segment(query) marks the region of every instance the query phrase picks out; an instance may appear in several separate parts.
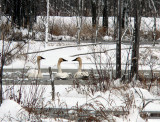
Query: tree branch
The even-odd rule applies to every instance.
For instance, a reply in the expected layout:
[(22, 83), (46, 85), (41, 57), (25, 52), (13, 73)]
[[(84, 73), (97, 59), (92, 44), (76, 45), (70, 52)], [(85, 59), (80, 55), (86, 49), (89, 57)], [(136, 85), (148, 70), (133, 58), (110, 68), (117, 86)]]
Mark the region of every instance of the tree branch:
[(21, 54), (20, 55), (32, 54), (37, 53), (45, 52), (55, 50), (67, 48), (76, 47), (89, 46), (94, 45), (98, 45), (103, 43), (97, 43), (99, 44), (93, 43), (91, 44), (75, 45), (67, 46), (66, 46), (54, 48), (45, 50), (37, 51), (29, 52)]
[[(111, 49), (110, 49), (103, 51), (92, 52), (86, 53), (82, 53), (74, 55), (69, 56), (72, 57), (83, 55), (93, 54), (98, 53), (106, 53), (108, 51), (112, 51), (117, 49), (115, 48)], [(131, 48), (123, 48), (120, 50), (124, 50), (129, 49)], [(151, 47), (139, 47), (142, 48), (153, 48)]]

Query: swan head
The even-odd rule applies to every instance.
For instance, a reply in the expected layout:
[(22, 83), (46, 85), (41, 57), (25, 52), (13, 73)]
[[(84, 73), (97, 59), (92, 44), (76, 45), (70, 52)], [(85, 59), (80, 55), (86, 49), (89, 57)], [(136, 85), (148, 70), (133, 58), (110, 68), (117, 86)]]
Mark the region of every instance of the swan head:
[(71, 61), (79, 61), (79, 62), (83, 60), (79, 57), (78, 57), (75, 59)]
[(68, 61), (62, 58), (59, 58), (58, 62), (60, 63), (66, 61)]
[(42, 57), (43, 56), (39, 56), (38, 55), (37, 60), (46, 59)]

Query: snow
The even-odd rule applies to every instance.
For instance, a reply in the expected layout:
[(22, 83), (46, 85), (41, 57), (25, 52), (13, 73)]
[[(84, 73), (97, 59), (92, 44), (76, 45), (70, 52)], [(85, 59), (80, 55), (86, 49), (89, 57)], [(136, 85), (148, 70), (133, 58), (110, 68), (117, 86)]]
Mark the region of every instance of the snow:
[[(37, 66), (36, 63), (36, 56), (39, 55), (45, 58), (45, 60), (41, 61), (41, 68), (46, 68), (51, 67), (56, 70), (58, 59), (61, 57), (67, 60), (69, 61), (67, 62), (62, 63), (62, 68), (67, 69), (77, 69), (79, 63), (71, 61), (77, 56), (71, 57), (74, 55), (87, 53), (94, 52), (98, 52), (107, 50), (107, 52), (101, 54), (102, 63), (110, 62), (111, 66), (107, 68), (111, 69), (111, 68), (115, 69), (116, 58), (115, 54), (116, 44), (98, 44), (95, 46), (80, 46), (85, 44), (82, 43), (79, 47), (77, 44), (73, 42), (49, 42), (45, 45), (43, 42), (29, 41), (30, 43), (25, 45), (24, 53), (38, 51), (42, 51), (50, 49), (56, 49), (49, 51), (43, 52), (36, 54), (28, 54), (28, 59), (27, 61), (19, 59), (13, 61), (13, 63), (7, 66), (4, 66), (4, 68), (12, 69), (17, 68), (23, 69), (24, 68), (31, 67), (35, 68)], [(153, 65), (153, 69), (158, 70), (156, 71), (160, 70), (159, 61), (160, 63), (160, 45), (157, 45), (153, 47), (152, 45), (141, 45), (140, 48), (140, 57), (139, 64), (140, 62), (139, 69), (142, 70), (150, 70), (151, 68), (149, 64), (152, 63)], [(93, 65), (94, 62), (93, 55), (81, 55), (81, 56), (83, 63), (82, 69), (93, 69), (97, 68)], [(128, 52), (130, 56), (131, 55), (131, 51), (129, 52), (130, 45), (122, 44), (122, 69), (126, 69), (125, 68), (126, 61), (127, 62), (131, 62), (131, 59), (129, 57), (129, 61), (127, 61)], [(64, 48), (60, 49), (60, 47), (64, 47), (67, 46), (76, 46), (74, 47)], [(15, 41), (11, 46), (17, 45)], [(151, 57), (158, 57), (152, 60), (151, 61)], [(105, 64), (104, 67), (108, 67)], [(27, 48), (28, 49), (30, 50), (28, 52)], [(98, 59), (98, 55), (97, 53), (97, 57)]]
[[(3, 95), (4, 99), (2, 104), (0, 107), (0, 121), (27, 121), (32, 119), (29, 118), (29, 114), (23, 107), (34, 101), (31, 100), (37, 100), (34, 105), (37, 107), (64, 107), (69, 108), (78, 107), (82, 107), (93, 110), (94, 109), (98, 110), (99, 108), (114, 110), (120, 110), (123, 108), (127, 109), (129, 105), (129, 114), (125, 116), (121, 116), (119, 117), (113, 116), (116, 122), (145, 122), (145, 120), (141, 118), (139, 113), (143, 105), (145, 99), (145, 103), (148, 103), (147, 99), (152, 99), (153, 101), (146, 105), (146, 107), (142, 110), (147, 111), (160, 111), (160, 102), (155, 99), (160, 99), (160, 97), (152, 92), (140, 87), (133, 87), (130, 83), (127, 89), (121, 89), (123, 86), (119, 79), (114, 81), (110, 89), (104, 92), (97, 91), (93, 94), (88, 91), (87, 87), (84, 86), (79, 89), (74, 88), (70, 85), (55, 85), (55, 99), (56, 100), (52, 101), (51, 90), (51, 86), (47, 85), (32, 86), (32, 85), (15, 86), (3, 85)], [(76, 40), (76, 38), (64, 35), (59, 36), (49, 35), (48, 39), (49, 38), (53, 38), (56, 40), (66, 40), (66, 42), (49, 42), (46, 44), (43, 42), (37, 42), (33, 40), (28, 40), (23, 52), (24, 53), (36, 51), (41, 51), (50, 49), (57, 49), (55, 50), (48, 51), (35, 54), (28, 54), (28, 60), (16, 59), (9, 65), (3, 67), (6, 69), (36, 68), (36, 56), (40, 55), (47, 59), (41, 61), (41, 68), (45, 68), (52, 67), (52, 69), (57, 69), (57, 60), (61, 57), (69, 61), (62, 63), (61, 67), (64, 69), (77, 69), (79, 63), (72, 62), (73, 59), (78, 56), (72, 56), (74, 55), (93, 52), (94, 51), (100, 51), (109, 50), (105, 53), (101, 54), (102, 58), (102, 63), (111, 62), (113, 67), (107, 67), (108, 69), (115, 68), (115, 54), (116, 44), (102, 44), (91, 46), (79, 46), (73, 42), (67, 42), (67, 40)], [(140, 45), (140, 60), (139, 62), (144, 65), (140, 65), (139, 69), (146, 70), (150, 70), (148, 63), (153, 63), (153, 69), (158, 71), (160, 68), (158, 63), (154, 63), (160, 61), (160, 45), (158, 44), (154, 47), (151, 45)], [(83, 63), (83, 69), (97, 69), (93, 64), (93, 55), (83, 55), (81, 56)], [(61, 23), (76, 24), (77, 17), (49, 17), (50, 21), (58, 22)], [(153, 18), (142, 18), (142, 23), (141, 30), (149, 31), (153, 26)], [(128, 53), (131, 54), (129, 51), (130, 45), (122, 44), (122, 64), (125, 64), (127, 60)], [(11, 98), (15, 95), (18, 99), (19, 95), (20, 87), (21, 89), (22, 96), (20, 105)], [(48, 119), (42, 117), (41, 120), (45, 122), (56, 121), (55, 119), (51, 118), (46, 118)], [(36, 39), (39, 39), (46, 35), (40, 32), (36, 34)], [(109, 17), (109, 23), (110, 21), (109, 27), (112, 28), (113, 24), (113, 17)], [(19, 30), (26, 36), (29, 32), (25, 29), (24, 29)], [(157, 17), (157, 29), (160, 29), (160, 19)], [(107, 35), (102, 38), (107, 41), (113, 38)], [(131, 99), (132, 97), (134, 102), (129, 104), (127, 95)], [(67, 46), (74, 46), (76, 47), (72, 47), (59, 49), (56, 48)], [(11, 47), (12, 48), (18, 43), (16, 42), (12, 42)], [(37, 19), (37, 23), (44, 23), (41, 19)], [(155, 122), (160, 120), (155, 120), (149, 119), (148, 122)], [(91, 23), (91, 17), (89, 17), (86, 22)], [(133, 26), (133, 19), (131, 19), (131, 26)], [(159, 57), (152, 60), (151, 61), (151, 57)], [(126, 66), (122, 65), (122, 70)], [(1, 40), (0, 47), (2, 47), (2, 42)], [(62, 119), (62, 121), (67, 121), (69, 120)], [(87, 106), (89, 104), (95, 107)], [(102, 20), (100, 17), (100, 24)], [(83, 18), (84, 21), (87, 18)], [(35, 96), (32, 95), (35, 93)], [(83, 43), (80, 44), (83, 45)]]
[(139, 115), (139, 110), (137, 108), (133, 108), (135, 109), (131, 109), (129, 112), (129, 116), (128, 114), (127, 120), (131, 122), (144, 122), (146, 121), (142, 119)]
[(107, 35), (103, 37), (103, 40), (110, 41), (114, 40), (113, 39), (111, 36), (107, 36)]
[(5, 99), (1, 105), (0, 110), (0, 120), (3, 121), (14, 121), (23, 120), (24, 122), (25, 118), (25, 117), (29, 116), (28, 112), (17, 103), (15, 101), (7, 99), (6, 101)]
[[(8, 86), (3, 85), (3, 91), (7, 91), (4, 94), (4, 100), (0, 108), (0, 118), (4, 118), (5, 116), (5, 120), (6, 120), (12, 117), (12, 120), (16, 119), (21, 119), (22, 115), (20, 114), (23, 110), (23, 116), (29, 117), (28, 116), (28, 112), (21, 107), (22, 106), (26, 106), (29, 102), (30, 104), (33, 99), (37, 99), (35, 106), (40, 107), (40, 106), (51, 107), (55, 107), (60, 108), (62, 107), (67, 108), (80, 107), (85, 106), (82, 108), (86, 108), (92, 110), (96, 109), (98, 110), (100, 106), (107, 110), (107, 109), (111, 110), (111, 109), (115, 110), (119, 109), (120, 110), (123, 105), (124, 109), (126, 105), (124, 102), (126, 98), (125, 97), (128, 93), (132, 93), (134, 97), (135, 101), (135, 105), (131, 105), (131, 109), (129, 109), (129, 114), (127, 118), (122, 116), (118, 118), (119, 117), (115, 117), (116, 122), (120, 122), (118, 121), (124, 122), (128, 121), (135, 122), (141, 122), (146, 121), (141, 118), (139, 114), (142, 103), (138, 104), (139, 103), (143, 101), (140, 98), (135, 91), (141, 91), (141, 95), (145, 96), (145, 99), (151, 98), (153, 99), (156, 97), (150, 93), (146, 90), (141, 88), (132, 88), (128, 89), (128, 91), (112, 89), (108, 91), (104, 92), (96, 92), (94, 95), (86, 92), (85, 87), (82, 87), (82, 91), (77, 89), (77, 90), (70, 85), (56, 85), (55, 88), (55, 99), (53, 102), (51, 99), (51, 86), (47, 85), (43, 86), (44, 85), (36, 86), (17, 86), (19, 85), (13, 86)], [(150, 104), (148, 104), (144, 111), (160, 111), (160, 105), (159, 101), (155, 101)], [(13, 94), (18, 97), (18, 92), (21, 87), (22, 89), (21, 96), (22, 94), (21, 104), (19, 104), (13, 101), (14, 100), (9, 100), (9, 96), (12, 96)], [(94, 105), (94, 109), (90, 106), (86, 106), (90, 104)], [(34, 94), (34, 93), (38, 94), (33, 98), (32, 94)], [(41, 94), (43, 96), (38, 96)], [(49, 120), (45, 120), (43, 121), (47, 121)], [(14, 89), (9, 89), (12, 88)]]

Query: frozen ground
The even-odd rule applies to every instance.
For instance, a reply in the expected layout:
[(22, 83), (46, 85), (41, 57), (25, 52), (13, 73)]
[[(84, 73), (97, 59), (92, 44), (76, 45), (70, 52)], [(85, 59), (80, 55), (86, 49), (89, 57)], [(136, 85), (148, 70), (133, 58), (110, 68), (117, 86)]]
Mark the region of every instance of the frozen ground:
[[(59, 58), (61, 57), (67, 60), (69, 61), (61, 63), (62, 69), (77, 69), (78, 65), (78, 62), (73, 62), (72, 60), (77, 57), (80, 56), (82, 59), (83, 64), (82, 67), (84, 69), (93, 69), (97, 68), (93, 65), (95, 62), (93, 57), (94, 57), (93, 53), (91, 52), (106, 52), (104, 53), (96, 53), (95, 57), (97, 61), (97, 63), (103, 63), (103, 67), (108, 69), (112, 69), (115, 70), (116, 56), (115, 50), (116, 48), (116, 44), (102, 44), (85, 46), (79, 46), (78, 47), (76, 43), (66, 42), (49, 42), (48, 44), (44, 44), (44, 42), (40, 42), (30, 41), (30, 43), (25, 46), (23, 53), (18, 54), (21, 55), (28, 52), (28, 53), (38, 51), (42, 51), (50, 49), (55, 49), (57, 50), (53, 50), (39, 53), (28, 54), (28, 60), (24, 60), (18, 59), (19, 60), (14, 60), (13, 63), (7, 66), (4, 66), (4, 68), (13, 69), (20, 69), (24, 68), (28, 69), (29, 67), (31, 68), (35, 68), (37, 67), (36, 62), (36, 58), (39, 54), (40, 55), (46, 59), (41, 62), (41, 68), (45, 68), (52, 67), (52, 69), (57, 69), (57, 63)], [(160, 58), (160, 46), (158, 43), (156, 46), (148, 45), (142, 45), (140, 46), (140, 50), (139, 69), (142, 70), (150, 70), (152, 65), (153, 70), (156, 71), (156, 70), (160, 70), (160, 64), (159, 66)], [(126, 62), (130, 63), (131, 52), (130, 45), (128, 45), (122, 44), (122, 52), (121, 50), (122, 56), (122, 69), (125, 69), (125, 66)], [(60, 47), (64, 47), (67, 46), (74, 46), (76, 47), (61, 48), (60, 50)], [(76, 54), (84, 54), (87, 53), (91, 53), (93, 54), (83, 55), (78, 55)], [(11, 46), (14, 47), (14, 45), (18, 42), (13, 42)], [(81, 45), (87, 45), (82, 43)], [(111, 65), (109, 67), (107, 63)], [(129, 56), (129, 59), (126, 58)], [(78, 56), (72, 56), (76, 55)]]
[[(130, 108), (129, 110), (130, 114), (126, 116), (117, 117), (113, 116), (111, 117), (118, 122), (125, 122), (129, 121), (134, 122), (141, 122), (146, 121), (141, 118), (139, 113), (142, 107), (143, 101), (145, 99), (160, 99), (160, 98), (157, 94), (159, 93), (157, 87), (153, 88), (151, 92), (141, 88), (142, 87), (138, 87), (132, 88), (134, 87), (129, 86), (126, 91), (121, 89), (122, 90), (111, 89), (105, 92), (96, 92), (93, 94), (85, 92), (86, 90), (82, 87), (83, 90), (74, 89), (72, 86), (66, 85), (56, 85), (55, 88), (56, 96), (55, 101), (51, 101), (51, 86), (45, 86), (41, 85), (43, 86), (38, 86), (38, 92), (36, 96), (36, 98), (40, 97), (37, 103), (36, 101), (36, 106), (43, 107), (62, 107), (69, 108), (86, 106), (83, 108), (94, 109), (86, 104), (92, 104), (96, 109), (100, 109), (100, 104), (106, 109), (115, 110), (123, 108), (127, 108), (126, 97), (128, 95), (133, 97), (134, 102), (130, 104)], [(72, 60), (76, 57), (70, 57), (73, 55), (95, 51), (100, 51), (112, 49), (115, 49), (115, 44), (104, 45), (90, 46), (81, 46), (83, 47), (78, 46), (74, 43), (55, 43), (51, 42), (45, 45), (41, 42), (36, 42), (32, 41), (29, 45), (29, 50), (24, 52), (40, 51), (55, 48), (72, 45), (75, 45), (75, 47), (58, 49), (37, 54), (30, 54), (27, 63), (23, 60), (14, 60), (12, 64), (4, 67), (5, 68), (9, 68), (13, 69), (16, 68), (20, 68), (36, 67), (36, 56), (40, 55), (47, 58), (41, 62), (41, 68), (47, 68), (50, 66), (56, 69), (57, 62), (59, 57), (62, 57), (68, 60), (68, 62), (62, 64), (62, 69), (76, 69), (78, 65), (77, 63), (73, 63)], [(0, 116), (1, 120), (5, 121), (12, 120), (22, 120), (26, 121), (29, 117), (28, 112), (20, 106), (25, 106), (32, 101), (33, 97), (31, 94), (31, 90), (34, 93), (36, 89), (35, 86), (21, 86), (22, 94), (21, 103), (17, 104), (14, 100), (9, 100), (14, 93), (18, 97), (20, 86), (13, 86), (8, 86), (3, 85), (4, 99), (2, 106), (0, 108)], [(154, 48), (150, 45), (142, 45), (145, 47), (152, 47), (150, 48), (141, 48), (140, 51), (144, 56), (146, 52), (147, 54), (148, 58), (147, 62), (151, 57), (151, 55), (157, 56), (159, 62), (159, 47), (160, 45), (156, 45), (156, 48)], [(108, 61), (112, 62), (114, 67), (115, 59), (115, 50), (111, 50), (106, 53), (101, 54), (102, 59), (103, 62)], [(87, 69), (96, 68), (91, 64), (93, 60), (92, 55), (83, 55), (82, 58), (84, 64), (82, 69)], [(147, 105), (143, 110), (148, 111), (160, 111), (160, 101), (156, 100)], [(122, 50), (122, 62), (125, 63), (127, 57), (128, 49)], [(111, 85), (120, 87), (124, 85), (121, 85), (118, 80)], [(50, 121), (55, 121), (54, 119), (48, 118), (46, 119), (42, 117), (41, 119), (45, 122)], [(125, 48), (129, 48), (129, 45), (122, 45), (122, 49)], [(148, 69), (147, 65), (143, 65), (144, 66), (140, 68)], [(147, 120), (150, 122), (155, 122), (160, 120)], [(43, 90), (43, 95), (39, 97), (39, 95)], [(158, 69), (158, 65), (155, 65), (155, 70)], [(16, 42), (13, 42), (12, 44), (13, 48)], [(62, 121), (67, 121), (66, 119)], [(109, 57), (111, 57), (109, 61)]]
[[(140, 117), (139, 112), (140, 112), (143, 105), (143, 100), (146, 99), (160, 99), (160, 97), (153, 94), (144, 89), (136, 87), (134, 88), (128, 88), (126, 91), (124, 90), (111, 89), (105, 92), (96, 92), (94, 95), (90, 93), (84, 92), (85, 90), (82, 91), (74, 89), (72, 86), (68, 85), (57, 85), (59, 86), (55, 86), (56, 95), (54, 101), (51, 100), (51, 86), (22, 86), (22, 92), (21, 104), (17, 104), (14, 100), (9, 100), (8, 98), (15, 93), (14, 95), (18, 97), (18, 91), (20, 88), (20, 86), (14, 86), (14, 88), (15, 89), (9, 90), (12, 86), (3, 86), (4, 95), (4, 100), (1, 107), (0, 108), (0, 118), (2, 121), (17, 120), (25, 121), (28, 119), (31, 120), (31, 118), (29, 119), (29, 114), (26, 110), (21, 107), (21, 105), (25, 106), (29, 103), (33, 102), (33, 97), (36, 99), (38, 96), (39, 98), (36, 103), (35, 106), (40, 107), (51, 107), (62, 108), (60, 107), (67, 108), (74, 108), (81, 107), (85, 109), (96, 110), (102, 109), (107, 110), (121, 110), (121, 108), (123, 108), (127, 110), (127, 105), (129, 108), (129, 115), (125, 116), (118, 117), (112, 116), (116, 121), (117, 122), (144, 122), (147, 120), (144, 120)], [(160, 111), (160, 101), (153, 101), (145, 107), (144, 111)], [(130, 104), (127, 103), (127, 95), (128, 95), (132, 96), (134, 100), (133, 99), (134, 102)], [(42, 116), (43, 121), (48, 122), (51, 120), (53, 121), (55, 120), (50, 118), (46, 119), (45, 120)], [(156, 122), (160, 121), (160, 120), (148, 120), (148, 122)], [(37, 95), (33, 96), (30, 94), (33, 94), (36, 93), (36, 94)], [(43, 94), (40, 96), (41, 92)], [(94, 108), (91, 106), (93, 104)], [(85, 89), (84, 87), (81, 89)]]
[[(27, 85), (19, 86), (18, 85), (14, 86), (4, 85), (3, 88), (3, 96), (4, 100), (0, 108), (0, 121), (4, 122), (9, 121), (33, 121), (38, 119), (34, 115), (30, 115), (22, 106), (27, 105), (30, 103), (34, 103), (34, 106), (39, 107), (65, 107), (69, 108), (74, 107), (83, 107), (89, 109), (93, 109), (93, 107), (87, 105), (89, 104), (94, 106), (97, 110), (101, 108), (107, 109), (111, 109), (115, 110), (125, 108), (129, 110), (129, 115), (116, 117), (117, 116), (109, 116), (117, 122), (146, 122), (147, 120), (142, 119), (139, 112), (141, 111), (144, 101), (148, 99), (160, 99), (159, 94), (159, 88), (153, 86), (150, 92), (142, 88), (140, 84), (134, 87), (130, 84), (126, 87), (117, 80), (113, 81), (109, 90), (105, 92), (96, 92), (92, 95), (91, 92), (86, 92), (87, 87), (81, 87), (81, 89), (76, 89), (69, 85), (56, 85), (55, 88), (56, 95), (54, 101), (52, 101), (51, 96), (51, 86), (42, 85), (38, 86)], [(71, 57), (74, 55), (86, 53), (93, 52), (105, 51), (105, 53), (97, 54), (96, 57), (99, 64), (101, 62), (105, 64), (109, 63), (113, 64), (110, 67), (105, 65), (103, 67), (111, 68), (115, 69), (115, 52), (116, 44), (111, 44), (105, 45), (103, 44), (95, 46), (79, 46), (75, 43), (63, 42), (58, 43), (52, 42), (46, 44), (42, 42), (37, 42), (30, 40), (25, 46), (23, 54), (28, 52), (39, 51), (73, 45), (76, 47), (65, 48), (44, 52), (36, 54), (28, 54), (28, 58), (27, 61), (20, 59), (16, 59), (9, 65), (3, 67), (10, 69), (17, 69), (27, 68), (31, 67), (36, 68), (36, 59), (37, 55), (41, 55), (46, 59), (41, 62), (41, 68), (46, 68), (51, 67), (55, 69), (57, 68), (57, 62), (60, 57), (64, 58), (68, 60), (68, 62), (62, 63), (62, 69), (77, 69), (78, 63), (72, 62), (72, 59), (78, 56)], [(150, 45), (146, 45), (140, 46), (140, 65), (139, 69), (150, 70), (150, 64), (153, 64), (153, 70), (160, 70), (159, 64), (160, 52), (160, 46), (158, 43), (154, 48)], [(83, 69), (90, 69), (95, 68), (93, 55), (81, 55), (83, 62)], [(128, 54), (130, 58), (131, 53), (128, 48), (131, 46), (129, 45), (122, 44), (122, 63), (123, 65), (131, 59), (127, 60)], [(160, 111), (160, 101), (156, 100), (149, 103), (143, 110), (149, 111)], [(146, 24), (142, 23), (143, 26), (140, 28), (147, 31), (153, 27), (153, 22), (152, 24), (151, 18), (142, 18), (147, 20), (146, 21), (150, 27), (146, 26)], [(39, 119), (45, 122), (56, 121), (55, 119), (51, 118), (44, 118), (42, 115)], [(60, 18), (68, 22), (72, 22), (72, 20), (77, 18)], [(21, 99), (19, 104), (15, 102), (19, 97), (19, 93), (21, 87)], [(148, 122), (159, 122), (160, 120), (154, 119), (156, 120), (148, 120)], [(12, 42), (11, 47), (12, 49), (17, 42)], [(159, 28), (159, 23), (159, 19), (157, 19), (157, 28)], [(69, 37), (63, 36), (66, 40)], [(7, 48), (7, 42), (4, 47)], [(122, 65), (122, 70), (123, 69), (126, 68)], [(2, 40), (0, 46), (2, 48)], [(17, 98), (14, 102), (13, 98)], [(110, 26), (111, 28), (113, 23), (111, 23)], [(21, 55), (22, 51), (18, 54)], [(55, 19), (59, 19), (57, 16)], [(64, 121), (69, 121), (67, 120), (61, 120)], [(54, 38), (59, 38), (58, 36)], [(116, 89), (113, 88), (116, 86)], [(131, 100), (130, 102), (127, 100)], [(26, 31), (22, 32), (25, 33)]]

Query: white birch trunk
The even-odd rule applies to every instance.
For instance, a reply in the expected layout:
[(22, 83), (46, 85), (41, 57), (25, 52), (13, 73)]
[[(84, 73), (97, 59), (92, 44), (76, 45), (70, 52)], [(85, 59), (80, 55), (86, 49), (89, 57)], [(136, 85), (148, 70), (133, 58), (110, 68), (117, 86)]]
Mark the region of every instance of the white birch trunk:
[(83, 4), (83, 0), (82, 1), (82, 8), (81, 5), (81, 0), (79, 0), (79, 10), (77, 22), (77, 26), (78, 30), (77, 34), (78, 40), (78, 44), (80, 44), (80, 34), (82, 27), (82, 16)]
[(47, 44), (48, 40), (48, 32), (49, 26), (48, 28), (49, 22), (49, 0), (45, 1), (47, 2), (47, 13), (46, 22), (46, 26), (45, 37), (45, 41)]

